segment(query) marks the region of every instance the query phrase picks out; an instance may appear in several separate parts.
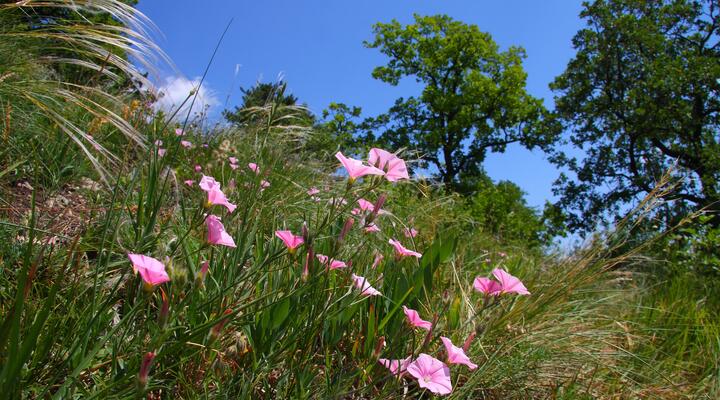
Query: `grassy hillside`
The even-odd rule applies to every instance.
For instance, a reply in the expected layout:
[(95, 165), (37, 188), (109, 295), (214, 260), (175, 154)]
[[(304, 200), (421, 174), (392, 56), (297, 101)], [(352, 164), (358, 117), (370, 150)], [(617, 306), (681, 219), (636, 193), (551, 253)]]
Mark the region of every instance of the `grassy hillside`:
[[(0, 391), (7, 398), (431, 398), (438, 393), (455, 399), (716, 398), (720, 391), (718, 361), (720, 353), (717, 281), (685, 269), (668, 268), (670, 256), (660, 250), (664, 239), (650, 237), (641, 243), (629, 242), (627, 233), (657, 200), (651, 195), (624, 223), (569, 254), (560, 254), (529, 235), (521, 219), (497, 218), (503, 209), (484, 198), (470, 202), (429, 182), (409, 179), (389, 181), (387, 173), (350, 179), (339, 161), (303, 150), (310, 131), (299, 132), (274, 119), (275, 107), (259, 108), (256, 123), (244, 129), (223, 128), (207, 133), (152, 113), (141, 100), (116, 97), (108, 109), (135, 135), (124, 135), (112, 122), (81, 108), (69, 110), (77, 127), (91, 134), (108, 154), (101, 167), (33, 105), (2, 100), (5, 120), (21, 110), (33, 123), (23, 130), (10, 126), (0, 158)], [(278, 231), (289, 231), (302, 243), (295, 247), (286, 245)], [(474, 281), (487, 276), (485, 294)], [(503, 270), (522, 281), (516, 282), (496, 270)], [(398, 240), (406, 249), (395, 248), (389, 240)], [(435, 357), (431, 367), (420, 362)]]

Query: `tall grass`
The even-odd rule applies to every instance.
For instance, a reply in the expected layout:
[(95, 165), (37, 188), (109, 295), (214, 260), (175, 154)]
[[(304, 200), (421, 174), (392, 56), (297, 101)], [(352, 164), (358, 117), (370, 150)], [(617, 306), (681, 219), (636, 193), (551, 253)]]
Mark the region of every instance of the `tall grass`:
[[(102, 141), (91, 128), (100, 124), (107, 124), (130, 141), (141, 147), (145, 145), (145, 137), (121, 114), (130, 97), (126, 89), (136, 93), (139, 86), (149, 87), (144, 73), (154, 71), (154, 65), (167, 59), (149, 37), (148, 30), (153, 26), (140, 12), (117, 0), (30, 0), (0, 3), (0, 117), (3, 122), (2, 141), (4, 150), (0, 156), (14, 157), (13, 163), (27, 161), (32, 153), (21, 147), (33, 138), (43, 143), (53, 139), (54, 131), (63, 134), (91, 163), (102, 179), (108, 179), (107, 169), (119, 160), (114, 154), (103, 146)], [(92, 22), (83, 15), (109, 14), (118, 24)], [(86, 79), (82, 81), (63, 71), (84, 75)]]
[[(224, 129), (211, 135), (189, 129), (179, 137), (168, 120), (148, 119), (140, 103), (125, 104), (122, 95), (103, 94), (104, 88), (57, 81), (50, 63), (65, 62), (116, 78), (136, 74), (131, 65), (109, 55), (106, 45), (125, 51), (153, 51), (129, 10), (116, 1), (74, 2), (127, 20), (129, 28), (87, 25), (18, 32), (0, 24), (0, 57), (10, 60), (11, 47), (23, 43), (35, 45), (0, 67), (0, 92), (5, 120), (11, 119), (7, 141), (26, 150), (31, 173), (40, 176), (50, 162), (76, 167), (85, 161), (66, 156), (65, 146), (76, 143), (91, 160), (102, 152), (81, 124), (106, 119), (126, 137), (107, 177), (108, 187), (83, 192), (90, 211), (81, 234), (68, 236), (41, 226), (35, 193), (29, 201), (28, 227), (0, 221), (0, 264), (0, 393), (6, 398), (432, 398), (413, 378), (393, 376), (378, 360), (414, 357), (423, 352), (444, 360), (441, 335), (457, 344), (467, 343), (467, 353), (479, 368), (450, 365), (453, 391), (448, 397), (457, 399), (554, 398), (710, 398), (718, 393), (718, 320), (712, 311), (716, 288), (687, 275), (670, 277), (664, 285), (636, 271), (653, 241), (629, 245), (627, 237), (670, 187), (664, 181), (621, 226), (568, 256), (541, 253), (536, 246), (511, 245), (487, 232), (456, 198), (423, 181), (387, 182), (379, 176), (352, 182), (335, 172), (339, 165), (315, 160), (301, 150), (313, 132), (293, 124), (293, 110), (273, 104), (251, 110), (254, 122), (241, 129)], [(485, 296), (471, 288), (474, 277), (488, 275), (493, 268), (503, 268), (520, 277), (532, 294)], [(164, 262), (171, 281), (149, 289), (131, 269), (127, 253), (145, 254)], [(237, 209), (232, 213), (208, 203), (197, 183), (203, 174), (215, 177)], [(237, 247), (231, 248), (208, 244), (205, 220), (208, 214), (218, 215)], [(385, 196), (384, 212), (374, 218), (381, 231), (369, 234), (362, 228), (372, 216), (352, 212), (361, 197), (374, 202)], [(16, 11), (75, 6), (63, 1), (29, 1), (0, 6), (0, 18), (13, 19)], [(44, 41), (81, 50), (84, 62), (42, 58)], [(273, 234), (278, 229), (304, 235), (305, 245), (290, 253)], [(58, 147), (41, 154), (36, 141), (46, 139), (48, 125), (69, 138)], [(431, 332), (411, 328), (401, 310), (404, 304), (434, 324)], [(387, 241), (392, 237), (424, 254), (419, 258), (397, 258)], [(366, 277), (383, 295), (366, 297), (352, 285), (351, 273)], [(311, 255), (320, 254), (349, 263), (347, 269), (329, 270)], [(26, 136), (12, 139), (18, 117), (33, 123)], [(417, 237), (405, 237), (407, 227), (419, 230)], [(107, 165), (96, 159), (90, 163), (102, 170)], [(251, 162), (259, 165), (258, 174), (246, 167)], [(311, 196), (307, 191), (314, 187), (321, 191)], [(385, 259), (374, 267), (378, 253)]]
[[(159, 158), (155, 145), (128, 155), (128, 167), (118, 173), (113, 188), (97, 198), (97, 207), (105, 211), (94, 216), (83, 235), (50, 247), (40, 231), (29, 229), (29, 239), (4, 253), (0, 391), (14, 397), (66, 398), (201, 397), (272, 398), (401, 398), (432, 397), (411, 379), (393, 377), (377, 358), (402, 358), (423, 352), (442, 358), (441, 334), (459, 345), (475, 333), (467, 354), (480, 366), (478, 370), (452, 365), (453, 398), (633, 397), (652, 387), (667, 388), (660, 366), (635, 346), (646, 342), (647, 332), (635, 332), (627, 318), (627, 302), (638, 294), (613, 272), (633, 255), (618, 255), (613, 236), (561, 262), (518, 247), (509, 250), (486, 234), (464, 214), (454, 214), (454, 200), (421, 183), (406, 182), (392, 185), (376, 177), (350, 185), (344, 177), (332, 175), (336, 166), (316, 162), (295, 151), (295, 137), (267, 124), (209, 137), (154, 130), (164, 124), (149, 123), (143, 133), (152, 142), (160, 138), (167, 152)], [(471, 288), (474, 276), (487, 274), (493, 267), (502, 267), (521, 277), (533, 294), (526, 297), (485, 298)], [(164, 261), (172, 281), (149, 292), (132, 272), (126, 253), (142, 253)], [(217, 179), (238, 209), (233, 213), (205, 206), (204, 193), (197, 188), (196, 166)], [(350, 213), (359, 197), (375, 201), (381, 194), (387, 195), (386, 214), (378, 217), (379, 233), (364, 233), (360, 217)], [(238, 247), (233, 249), (207, 244), (204, 220), (207, 212), (219, 215)], [(329, 271), (313, 259), (307, 277), (302, 273), (310, 244), (314, 252), (351, 262), (350, 270)], [(305, 225), (307, 245), (291, 255), (272, 232), (286, 228), (298, 234)], [(431, 333), (410, 329), (400, 306), (413, 308), (436, 326)], [(422, 259), (394, 259), (387, 238), (396, 238), (423, 253)], [(366, 277), (383, 295), (365, 298), (351, 285), (350, 272)], [(139, 383), (138, 374), (144, 353), (156, 353), (147, 386)], [(339, 240), (342, 227), (351, 217), (357, 221), (348, 235)], [(420, 232), (416, 238), (405, 238), (403, 229), (412, 226)], [(305, 192), (314, 185), (322, 190), (315, 200)], [(371, 267), (377, 252), (386, 258), (375, 270)], [(260, 165), (259, 176), (245, 167), (250, 161)], [(240, 169), (230, 168), (229, 156), (238, 157)], [(209, 274), (201, 278), (200, 265), (208, 260)], [(180, 147), (180, 139), (192, 141), (193, 149)], [(643, 366), (628, 376), (629, 365)], [(263, 179), (272, 184), (262, 191)], [(192, 178), (196, 186), (182, 184)]]

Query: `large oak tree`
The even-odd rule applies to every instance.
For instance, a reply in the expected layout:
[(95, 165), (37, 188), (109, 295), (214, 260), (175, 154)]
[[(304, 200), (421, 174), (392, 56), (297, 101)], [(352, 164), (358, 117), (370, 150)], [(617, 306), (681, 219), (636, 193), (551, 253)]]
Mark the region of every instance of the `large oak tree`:
[(590, 230), (605, 217), (621, 214), (624, 205), (652, 191), (667, 170), (676, 165), (674, 174), (680, 184), (667, 200), (672, 200), (665, 217), (666, 224), (688, 210), (701, 208), (718, 209), (720, 169), (720, 37), (720, 5), (714, 0), (693, 1), (689, 0), (600, 0), (586, 3), (581, 15), (586, 21), (586, 27), (578, 32), (572, 41), (578, 53), (551, 86), (556, 93), (556, 110), (571, 132), (570, 143), (581, 150), (582, 156), (573, 157), (563, 153), (556, 154), (557, 163), (573, 172), (577, 179), (562, 175), (556, 184), (556, 193), (561, 196), (559, 203), (570, 215), (570, 227), (581, 230)]
[(374, 119), (375, 130), (380, 132), (377, 140), (390, 148), (406, 147), (419, 151), (428, 166), (434, 167), (440, 180), (453, 190), (461, 186), (461, 178), (477, 176), (482, 170), (482, 163), (488, 151), (502, 152), (510, 143), (520, 143), (530, 148), (547, 145), (554, 140), (553, 130), (546, 128), (543, 123), (546, 112), (541, 100), (529, 95), (526, 90), (526, 75), (521, 62), (526, 55), (522, 48), (514, 47), (501, 51), (490, 35), (481, 31), (477, 26), (456, 21), (445, 15), (427, 16), (415, 16), (414, 24), (402, 25), (397, 21), (374, 24), (374, 40), (365, 43), (366, 47), (378, 49), (389, 58), (387, 64), (374, 69), (372, 77), (396, 86), (404, 77), (414, 79), (423, 86), (420, 96), (398, 99), (388, 112)]

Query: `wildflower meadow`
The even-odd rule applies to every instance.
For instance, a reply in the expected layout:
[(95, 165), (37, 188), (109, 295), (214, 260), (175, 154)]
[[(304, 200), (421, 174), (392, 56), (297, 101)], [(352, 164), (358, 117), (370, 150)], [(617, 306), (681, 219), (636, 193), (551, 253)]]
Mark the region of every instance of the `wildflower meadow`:
[[(685, 182), (695, 165), (684, 159), (680, 139), (672, 143), (676, 164), (658, 164), (651, 187), (629, 196), (629, 183), (590, 195), (589, 170), (606, 171), (612, 156), (624, 157), (625, 150), (599, 150), (578, 162), (552, 149), (567, 103), (550, 112), (524, 91), (520, 53), (477, 45), (483, 37), (476, 27), (444, 16), (415, 17), (414, 25), (377, 23), (366, 46), (393, 59), (372, 76), (395, 85), (402, 73), (432, 82), (441, 57), (484, 61), (455, 75), (449, 63), (439, 76), (456, 83), (459, 96), (429, 83), (420, 98), (400, 99), (386, 116), (359, 121), (360, 112), (335, 102), (322, 119), (295, 100), (283, 82), (243, 90), (245, 105), (225, 112), (222, 123), (192, 108), (201, 94), (202, 81), (171, 108), (159, 108), (162, 97), (152, 90), (154, 67), (171, 61), (152, 38), (153, 23), (130, 0), (29, 0), (0, 2), (0, 358), (0, 399), (434, 399), (712, 399), (720, 395), (720, 311), (715, 204), (707, 190), (708, 202), (681, 203), (684, 190), (709, 187), (716, 164), (703, 161), (702, 184)], [(567, 171), (577, 167), (578, 184), (559, 180), (566, 195), (543, 211), (526, 205), (522, 191), (510, 183), (495, 182), (481, 172), (484, 152), (504, 149), (503, 139), (522, 134), (517, 142), (546, 152)], [(650, 27), (633, 25), (630, 15), (647, 15), (660, 25), (712, 16), (699, 32), (718, 43), (718, 8), (710, 2), (666, 1), (640, 6), (629, 0), (598, 0), (585, 5), (584, 18), (600, 18), (603, 29), (649, 33)], [(648, 149), (643, 160), (628, 166), (644, 177), (661, 155)], [(578, 103), (582, 88), (569, 88), (572, 72), (554, 83)], [(684, 72), (720, 76), (711, 61)], [(567, 204), (599, 209), (594, 216), (580, 218)], [(666, 79), (657, 103), (679, 95)], [(670, 103), (656, 118), (686, 118)], [(717, 120), (700, 128), (698, 135), (717, 135)], [(622, 124), (633, 124), (644, 112), (638, 104)], [(584, 231), (571, 229), (593, 219), (607, 221)], [(717, 148), (696, 141), (698, 157)], [(568, 235), (583, 238), (571, 247), (558, 245)], [(641, 136), (630, 133), (633, 150), (641, 151)], [(639, 104), (648, 91), (626, 94)], [(633, 185), (651, 185), (643, 177), (629, 177)], [(662, 19), (658, 13), (676, 11), (679, 19)], [(493, 110), (485, 98), (493, 97), (503, 107)], [(625, 195), (623, 206), (602, 208)], [(716, 85), (705, 100), (718, 100)], [(615, 164), (617, 182), (626, 178)], [(477, 109), (489, 118), (478, 123)], [(606, 20), (619, 13), (617, 26)], [(608, 209), (623, 213), (609, 219)]]

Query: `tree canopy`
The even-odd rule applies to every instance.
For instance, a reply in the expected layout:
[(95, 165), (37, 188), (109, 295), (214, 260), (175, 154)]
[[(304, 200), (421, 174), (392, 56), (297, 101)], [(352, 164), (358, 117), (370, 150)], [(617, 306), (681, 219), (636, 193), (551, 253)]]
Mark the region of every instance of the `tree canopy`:
[(303, 106), (298, 103), (298, 98), (291, 94), (287, 93), (287, 83), (282, 81), (272, 83), (258, 83), (253, 87), (240, 89), (243, 94), (242, 99), (242, 104), (238, 106), (232, 111), (227, 110), (223, 112), (224, 117), (230, 122), (239, 125), (245, 125), (253, 123), (260, 116), (257, 111), (262, 108), (267, 107), (274, 107), (275, 109), (273, 113), (277, 122), (287, 125), (291, 124), (305, 127), (310, 126), (314, 123), (315, 117)]
[(666, 222), (690, 209), (705, 207), (717, 211), (720, 170), (720, 81), (720, 5), (714, 1), (667, 0), (659, 1), (625, 0), (599, 0), (586, 4), (581, 16), (586, 20), (586, 27), (578, 32), (572, 41), (578, 53), (551, 85), (556, 94), (556, 111), (571, 134), (568, 141), (582, 152), (584, 156), (571, 156), (559, 150), (554, 157), (556, 163), (572, 172), (577, 180), (563, 174), (556, 183), (556, 194), (560, 195), (559, 205), (568, 212), (570, 228), (590, 231), (602, 217), (621, 214), (622, 206), (651, 191), (666, 171), (677, 164), (673, 174), (679, 185), (668, 200), (674, 200), (672, 211), (666, 215)]
[(375, 118), (372, 122), (379, 135), (369, 137), (390, 148), (406, 147), (418, 151), (425, 163), (423, 167), (434, 166), (440, 180), (452, 189), (458, 189), (463, 178), (478, 175), (482, 170), (482, 164), (488, 151), (501, 152), (511, 143), (520, 143), (529, 148), (549, 145), (554, 139), (554, 130), (549, 129), (544, 118), (548, 114), (541, 101), (526, 92), (526, 73), (521, 65), (526, 52), (520, 47), (512, 47), (502, 52), (488, 33), (481, 32), (477, 26), (456, 21), (445, 15), (427, 16), (415, 15), (415, 23), (404, 26), (395, 20), (374, 25), (374, 39), (365, 43), (366, 47), (378, 49), (389, 58), (386, 65), (376, 67), (371, 75), (375, 78), (395, 86), (405, 77), (414, 79), (423, 86), (420, 96), (398, 99), (388, 112)]

